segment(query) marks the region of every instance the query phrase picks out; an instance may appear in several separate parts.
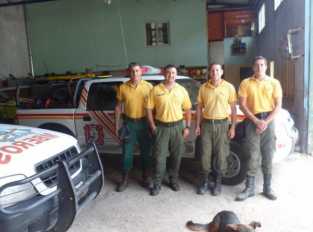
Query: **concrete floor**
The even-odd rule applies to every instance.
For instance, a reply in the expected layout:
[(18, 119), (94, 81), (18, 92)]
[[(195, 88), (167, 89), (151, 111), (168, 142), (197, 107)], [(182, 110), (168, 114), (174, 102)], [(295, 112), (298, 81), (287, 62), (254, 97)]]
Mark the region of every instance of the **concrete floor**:
[[(278, 196), (278, 201), (269, 201), (260, 194), (243, 202), (234, 202), (234, 197), (242, 189), (243, 185), (233, 186), (224, 186), (222, 196), (214, 197), (210, 195), (196, 195), (193, 183), (196, 176), (195, 169), (189, 167), (190, 161), (185, 160), (182, 167), (181, 191), (174, 192), (166, 186), (162, 187), (161, 193), (157, 196), (153, 197), (148, 194), (147, 190), (139, 185), (140, 173), (135, 170), (129, 187), (125, 192), (119, 193), (115, 192), (115, 185), (119, 178), (116, 171), (118, 164), (116, 160), (112, 162), (104, 159), (106, 181), (105, 186), (99, 197), (79, 214), (69, 232), (181, 232), (188, 231), (185, 227), (186, 221), (191, 220), (195, 222), (206, 223), (210, 221), (216, 213), (222, 210), (231, 210), (235, 212), (243, 223), (248, 223), (253, 220), (260, 221), (263, 227), (256, 231), (277, 232), (313, 232), (312, 210), (313, 204), (313, 158), (299, 154), (292, 154), (288, 159), (274, 166), (273, 188)], [(258, 175), (257, 184), (257, 193), (262, 191), (262, 178)]]

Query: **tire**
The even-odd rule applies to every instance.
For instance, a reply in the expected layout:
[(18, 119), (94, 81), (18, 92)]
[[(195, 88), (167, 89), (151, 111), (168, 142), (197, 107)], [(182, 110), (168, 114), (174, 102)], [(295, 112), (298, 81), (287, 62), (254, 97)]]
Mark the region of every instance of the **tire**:
[(54, 123), (47, 123), (45, 124), (44, 124), (40, 126), (39, 127), (39, 128), (46, 129), (58, 132), (64, 133), (69, 135), (74, 136), (73, 132), (69, 129), (66, 127), (62, 125)]
[[(222, 178), (222, 183), (226, 185), (237, 185), (243, 182), (243, 181), (246, 177), (248, 169), (248, 161), (247, 156), (242, 150), (239, 144), (234, 142), (231, 142), (230, 147), (230, 152), (227, 160), (228, 168), (227, 172)], [(213, 169), (216, 174), (217, 166), (217, 159), (214, 159), (213, 164)]]

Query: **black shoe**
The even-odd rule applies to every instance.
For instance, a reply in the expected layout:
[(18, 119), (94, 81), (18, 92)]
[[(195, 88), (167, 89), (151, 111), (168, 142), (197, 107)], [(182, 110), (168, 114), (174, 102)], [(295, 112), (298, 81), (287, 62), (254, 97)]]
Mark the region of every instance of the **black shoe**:
[(151, 184), (151, 181), (149, 173), (146, 168), (143, 168), (142, 173), (142, 175), (141, 186), (145, 188), (150, 188)]
[(145, 188), (150, 188), (151, 186), (151, 182), (150, 178), (146, 177), (143, 177), (142, 181), (141, 182), (141, 186)]
[(117, 192), (123, 192), (128, 186), (128, 180), (129, 172), (124, 172), (122, 178), (122, 180), (118, 185), (116, 189)]
[(220, 175), (219, 174), (216, 178), (215, 185), (211, 193), (213, 196), (217, 196), (221, 194), (222, 188), (222, 176)]
[(123, 192), (128, 186), (128, 181), (122, 181), (117, 187), (116, 191), (119, 192)]
[(277, 197), (271, 188), (265, 188), (262, 193), (262, 195), (269, 199), (270, 200), (276, 200), (277, 198)]
[(155, 196), (159, 194), (161, 189), (161, 186), (158, 184), (154, 184), (152, 188), (150, 190), (150, 194), (151, 196)]
[(271, 200), (276, 200), (277, 198), (272, 189), (271, 188), (271, 183), (272, 175), (270, 174), (264, 174), (264, 181), (263, 188), (263, 192), (262, 194), (267, 198)]
[(208, 181), (203, 181), (203, 183), (199, 186), (197, 190), (197, 194), (202, 195), (204, 195), (207, 191), (208, 193), (209, 187)]
[(170, 188), (174, 191), (179, 191), (180, 190), (180, 186), (179, 186), (178, 182), (170, 182), (169, 187), (170, 185)]
[(240, 193), (239, 193), (235, 199), (237, 201), (243, 201), (247, 199), (248, 198), (255, 196), (255, 177), (253, 176), (247, 176), (246, 181), (246, 186), (244, 190)]
[(217, 186), (213, 189), (212, 194), (213, 196), (217, 196), (221, 194), (221, 187), (219, 186)]

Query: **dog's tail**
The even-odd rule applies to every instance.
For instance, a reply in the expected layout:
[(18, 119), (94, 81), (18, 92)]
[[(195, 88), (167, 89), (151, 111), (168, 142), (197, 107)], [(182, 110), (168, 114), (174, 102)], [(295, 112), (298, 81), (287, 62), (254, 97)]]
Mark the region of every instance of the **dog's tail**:
[(194, 223), (191, 221), (189, 221), (186, 223), (186, 227), (190, 230), (195, 231), (203, 231), (207, 232), (209, 228), (209, 224), (204, 224)]

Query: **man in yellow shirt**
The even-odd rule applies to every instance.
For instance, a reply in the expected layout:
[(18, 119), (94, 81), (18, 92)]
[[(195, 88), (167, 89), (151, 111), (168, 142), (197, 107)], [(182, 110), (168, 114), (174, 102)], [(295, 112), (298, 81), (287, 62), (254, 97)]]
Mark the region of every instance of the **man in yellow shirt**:
[[(236, 92), (234, 86), (228, 82), (222, 79), (223, 71), (221, 65), (215, 63), (210, 65), (209, 69), (210, 79), (200, 87), (197, 100), (196, 123), (195, 133), (197, 136), (201, 135), (202, 152), (201, 161), (201, 181), (197, 191), (198, 194), (203, 194), (209, 190), (209, 184), (208, 176), (211, 172), (212, 154), (216, 155), (217, 163), (217, 173), (214, 187), (211, 190), (212, 195), (219, 195), (222, 189), (221, 184), (222, 176), (227, 172), (227, 157), (229, 153), (229, 140), (235, 136), (236, 110)], [(231, 126), (229, 126), (228, 116), (231, 111)]]
[(259, 56), (254, 59), (253, 69), (255, 74), (251, 77), (246, 79), (241, 82), (238, 95), (241, 109), (247, 118), (245, 124), (245, 150), (248, 152), (249, 156), (248, 170), (245, 189), (236, 197), (236, 200), (241, 201), (246, 199), (255, 195), (255, 177), (259, 163), (259, 160), (262, 159), (263, 185), (263, 195), (272, 201), (277, 199), (271, 188), (272, 170), (272, 159), (275, 148), (275, 140), (273, 119), (281, 108), (282, 102), (282, 89), (279, 81), (266, 75), (267, 65), (267, 59), (261, 56)]
[[(150, 190), (150, 194), (154, 196), (159, 194), (163, 177), (166, 169), (166, 160), (169, 155), (171, 161), (169, 170), (170, 186), (174, 191), (179, 191), (178, 179), (181, 157), (184, 151), (184, 140), (189, 134), (191, 111), (191, 102), (188, 93), (184, 87), (176, 83), (177, 70), (175, 66), (169, 64), (165, 69), (165, 78), (163, 82), (155, 86), (150, 92), (147, 104), (147, 114), (151, 130), (155, 137), (153, 148), (153, 155), (155, 162), (153, 181), (153, 185)], [(184, 115), (184, 110), (186, 115), (185, 127), (183, 123)], [(155, 115), (153, 118), (153, 112)]]
[(143, 172), (142, 176), (143, 178), (143, 185), (148, 185), (148, 171), (150, 164), (152, 139), (149, 133), (148, 124), (146, 118), (145, 103), (149, 93), (153, 86), (149, 83), (141, 79), (142, 73), (141, 66), (137, 63), (131, 63), (129, 66), (130, 76), (130, 80), (122, 84), (119, 88), (117, 94), (117, 104), (115, 108), (116, 118), (116, 131), (118, 131), (122, 110), (124, 107), (123, 124), (124, 134), (127, 133), (127, 139), (122, 137), (123, 145), (123, 176), (122, 180), (117, 187), (118, 192), (124, 191), (127, 188), (129, 172), (133, 165), (133, 150), (136, 143), (139, 144), (141, 155), (141, 164)]

